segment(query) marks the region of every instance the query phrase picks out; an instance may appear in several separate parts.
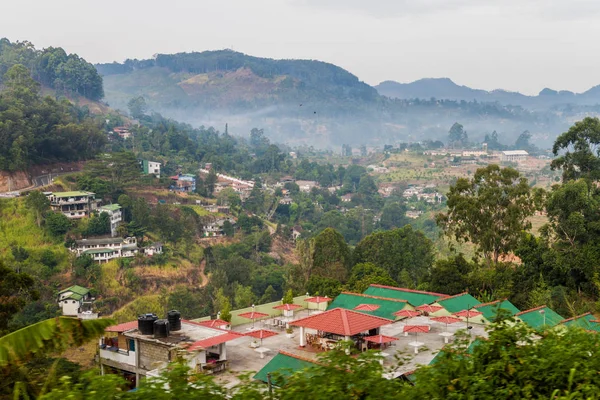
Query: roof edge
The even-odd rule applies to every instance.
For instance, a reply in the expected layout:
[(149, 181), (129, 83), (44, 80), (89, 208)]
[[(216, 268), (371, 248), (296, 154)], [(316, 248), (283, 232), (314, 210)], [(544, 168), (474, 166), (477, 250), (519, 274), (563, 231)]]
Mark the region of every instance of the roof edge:
[(521, 315), (535, 311), (540, 310), (547, 307), (546, 305), (542, 305), (528, 310), (521, 311), (518, 313), (514, 315), (517, 316)]
[(443, 297), (448, 295), (444, 294), (432, 292), (417, 290), (405, 288), (396, 287), (385, 285), (375, 284), (371, 284), (368, 286), (372, 287), (376, 287), (395, 290), (400, 291), (412, 293), (423, 294), (425, 294), (437, 296), (441, 296)]

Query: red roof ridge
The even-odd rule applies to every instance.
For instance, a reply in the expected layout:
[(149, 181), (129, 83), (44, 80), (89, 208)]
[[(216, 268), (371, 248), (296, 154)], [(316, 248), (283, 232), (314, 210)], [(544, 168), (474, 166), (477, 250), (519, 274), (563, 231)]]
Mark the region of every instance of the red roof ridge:
[(487, 306), (501, 302), (506, 301), (508, 301), (508, 299), (506, 298), (502, 299), (501, 299), (486, 303), (482, 303), (474, 306), (471, 308), (478, 308)]
[(447, 300), (454, 298), (456, 298), (470, 293), (466, 291), (455, 295), (451, 295), (437, 300), (436, 302), (439, 302)]
[(305, 357), (292, 353), (283, 350), (279, 350), (279, 354), (281, 354), (290, 357), (300, 360), (308, 362), (315, 364), (324, 365), (317, 362), (319, 361)]
[(586, 316), (591, 314), (591, 312), (588, 312), (583, 314), (569, 318), (561, 320), (559, 323), (563, 323), (578, 319), (579, 318)]
[(423, 291), (405, 288), (396, 287), (384, 285), (376, 284), (370, 284), (370, 286), (389, 289), (413, 293), (426, 294), (438, 296), (448, 296), (445, 294), (437, 293), (433, 292)]
[(138, 322), (139, 321), (135, 320), (134, 321), (130, 321), (106, 327), (104, 332), (124, 332), (135, 329), (138, 327)]
[(342, 325), (343, 323), (343, 328), (345, 332), (350, 332), (350, 326), (348, 320), (347, 314), (344, 312), (343, 312), (339, 315), (341, 315)]
[[(218, 327), (212, 326), (208, 326), (202, 323), (203, 322), (208, 322), (206, 321), (196, 322), (196, 321), (181, 319), (182, 324), (183, 323), (187, 323), (193, 325), (200, 326), (206, 328), (215, 330), (219, 331), (228, 332), (235, 332), (229, 329), (223, 329)], [(209, 320), (207, 321), (212, 321), (210, 320)]]
[(515, 316), (517, 316), (532, 312), (538, 310), (548, 307), (546, 305), (542, 305), (528, 310), (521, 311), (515, 314)]
[(349, 292), (342, 292), (339, 294), (342, 294), (353, 295), (362, 297), (375, 299), (386, 300), (395, 302), (408, 303), (408, 301), (403, 299), (385, 298), (387, 297), (376, 296), (359, 293)]

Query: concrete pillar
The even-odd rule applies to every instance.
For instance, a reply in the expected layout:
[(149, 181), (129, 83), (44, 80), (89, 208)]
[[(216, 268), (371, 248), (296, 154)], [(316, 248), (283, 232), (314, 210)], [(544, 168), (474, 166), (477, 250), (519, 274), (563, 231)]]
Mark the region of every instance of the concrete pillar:
[(305, 327), (300, 327), (300, 347), (305, 347), (306, 343), (305, 332)]
[(101, 362), (100, 367), (100, 371), (102, 376), (105, 375), (104, 366)]
[(135, 375), (136, 383), (136, 388), (140, 386), (140, 375), (137, 371)]
[(222, 343), (218, 346), (220, 346), (219, 352), (220, 350), (220, 355), (219, 360), (222, 361), (226, 360), (227, 359), (226, 350), (226, 343)]

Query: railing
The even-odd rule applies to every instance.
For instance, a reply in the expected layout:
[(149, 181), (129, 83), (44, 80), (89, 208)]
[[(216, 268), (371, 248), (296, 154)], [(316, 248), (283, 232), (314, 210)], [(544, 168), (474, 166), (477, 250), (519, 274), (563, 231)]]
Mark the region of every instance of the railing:
[(101, 347), (99, 351), (99, 355), (101, 359), (105, 359), (110, 360), (117, 362), (135, 366), (136, 362), (136, 355), (135, 351), (128, 351), (120, 349), (114, 350), (110, 350), (107, 348), (103, 348)]

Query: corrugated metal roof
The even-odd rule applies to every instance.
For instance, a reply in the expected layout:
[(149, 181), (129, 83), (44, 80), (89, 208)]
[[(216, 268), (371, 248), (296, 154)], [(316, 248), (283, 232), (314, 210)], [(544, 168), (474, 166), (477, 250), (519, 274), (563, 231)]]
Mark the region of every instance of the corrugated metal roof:
[(340, 308), (336, 308), (314, 315), (301, 319), (290, 322), (289, 325), (304, 327), (344, 336), (351, 336), (392, 323), (394, 321), (387, 319), (369, 315), (364, 313)]
[(281, 351), (272, 358), (253, 378), (263, 382), (268, 383), (268, 374), (273, 374), (271, 377), (271, 383), (276, 386), (282, 386), (285, 382), (282, 381), (288, 376), (297, 371), (309, 368), (315, 365), (316, 363), (304, 358), (285, 352)]
[[(540, 328), (544, 327), (544, 323), (548, 327), (552, 327), (560, 323), (564, 318), (554, 311), (548, 307), (544, 305), (528, 310), (523, 311), (514, 315), (533, 328)], [(542, 309), (545, 313), (539, 313)]]
[[(343, 309), (359, 311), (372, 315), (392, 320), (397, 318), (394, 313), (403, 309), (407, 306), (406, 300), (394, 299), (389, 299), (361, 294), (343, 292), (335, 298), (333, 302), (329, 305), (328, 309), (343, 308)], [(355, 307), (367, 304), (380, 306), (376, 310), (358, 309)]]
[(58, 198), (73, 197), (78, 197), (93, 196), (96, 194), (91, 192), (77, 191), (70, 191), (68, 192), (53, 192), (52, 195)]
[(588, 313), (560, 321), (562, 325), (569, 326), (574, 326), (593, 331), (600, 332), (600, 323), (596, 322), (595, 318), (592, 314), (588, 312)]
[(469, 309), (482, 303), (480, 302), (468, 293), (463, 293), (437, 300), (437, 303), (446, 309), (449, 313), (455, 313), (464, 310)]
[(388, 298), (399, 299), (408, 301), (408, 303), (415, 307), (420, 305), (433, 303), (440, 298), (446, 297), (446, 295), (438, 293), (414, 290), (410, 289), (394, 287), (382, 285), (372, 284), (363, 292), (364, 294)]
[(491, 322), (495, 319), (499, 309), (507, 310), (512, 316), (521, 311), (508, 300), (506, 299), (503, 300), (498, 300), (493, 302), (480, 304), (473, 307), (477, 310), (483, 313), (483, 315), (487, 320)]

